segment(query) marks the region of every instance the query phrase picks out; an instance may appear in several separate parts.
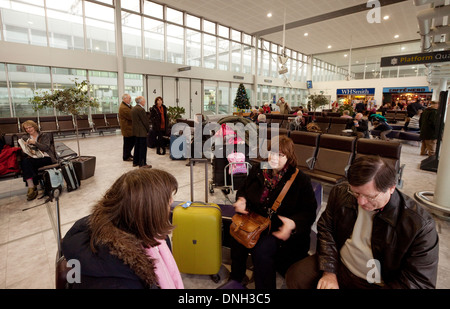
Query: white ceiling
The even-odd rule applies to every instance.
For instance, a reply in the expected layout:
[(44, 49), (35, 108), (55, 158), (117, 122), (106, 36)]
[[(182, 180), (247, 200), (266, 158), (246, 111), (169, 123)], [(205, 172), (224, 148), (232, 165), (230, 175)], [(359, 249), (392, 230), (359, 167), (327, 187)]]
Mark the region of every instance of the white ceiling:
[[(367, 22), (368, 8), (366, 11), (316, 22), (292, 29), (286, 30), (285, 42), (287, 47), (301, 52), (307, 55), (356, 48), (417, 40), (421, 40), (418, 31), (417, 13), (428, 6), (415, 6), (413, 0), (409, 0), (395, 4), (381, 7), (381, 16), (390, 15), (389, 21), (381, 19), (381, 23), (372, 23)], [(275, 27), (279, 27), (281, 31), (261, 36), (261, 38), (283, 45), (283, 30), (284, 14), (286, 8), (286, 26), (294, 22), (303, 21), (329, 13), (335, 13), (343, 9), (359, 5), (367, 6), (368, 0), (165, 0), (161, 2), (171, 7), (187, 12), (250, 34), (254, 34)], [(268, 12), (272, 12), (272, 18), (267, 17)], [(399, 35), (399, 39), (394, 39), (394, 35)], [(304, 32), (308, 32), (308, 37), (304, 36)], [(328, 49), (329, 44), (332, 48)]]
[[(417, 16), (420, 11), (430, 8), (430, 2), (435, 6), (450, 5), (450, 0), (380, 0), (381, 23), (368, 23), (368, 14), (372, 6), (366, 7), (370, 0), (155, 0), (168, 6), (244, 32), (281, 45), (283, 44), (283, 25), (286, 25), (285, 38), (285, 44), (288, 49), (292, 49), (307, 55), (313, 55), (317, 58), (340, 67), (346, 67), (349, 63), (349, 58), (343, 56), (351, 49), (352, 71), (356, 72), (365, 68), (352, 67), (356, 64), (379, 64), (381, 57), (408, 54), (420, 53), (422, 44)], [(448, 16), (439, 20), (433, 20), (433, 26), (448, 25)], [(415, 6), (415, 2), (429, 4)], [(388, 20), (382, 19), (386, 15), (390, 16)], [(268, 12), (272, 13), (272, 17), (267, 17)], [(306, 31), (309, 36), (303, 36)], [(450, 41), (447, 34), (446, 40)], [(370, 49), (366, 47), (375, 47)]]

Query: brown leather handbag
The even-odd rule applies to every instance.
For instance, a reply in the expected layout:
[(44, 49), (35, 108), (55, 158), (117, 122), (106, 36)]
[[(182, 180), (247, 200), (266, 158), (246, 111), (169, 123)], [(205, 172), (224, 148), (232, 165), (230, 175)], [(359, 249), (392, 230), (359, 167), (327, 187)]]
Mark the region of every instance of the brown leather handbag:
[(283, 189), (280, 193), (269, 212), (269, 216), (265, 217), (253, 212), (246, 214), (236, 213), (232, 218), (232, 222), (230, 226), (230, 235), (247, 248), (253, 248), (258, 241), (262, 232), (268, 228), (270, 229), (271, 219), (272, 214), (276, 212), (286, 194), (298, 173), (298, 168), (288, 181), (285, 185)]

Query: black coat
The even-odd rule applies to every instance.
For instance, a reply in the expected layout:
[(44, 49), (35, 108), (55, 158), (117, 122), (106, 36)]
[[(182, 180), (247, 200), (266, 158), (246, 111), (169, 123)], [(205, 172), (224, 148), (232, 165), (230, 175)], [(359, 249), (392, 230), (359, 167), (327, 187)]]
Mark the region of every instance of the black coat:
[[(436, 288), (439, 249), (438, 244), (438, 236), (433, 218), (413, 200), (396, 189), (383, 209), (374, 215), (371, 243), (373, 257), (381, 263), (381, 278), (384, 282), (386, 288)], [(358, 213), (357, 199), (348, 192), (348, 183), (335, 186), (330, 192), (327, 205), (317, 224), (318, 234), (318, 254), (320, 270), (337, 274), (340, 258), (339, 252), (346, 241), (351, 237)]]
[[(292, 219), (296, 225), (296, 229), (289, 239), (283, 243), (280, 249), (284, 257), (283, 262), (287, 264), (286, 268), (292, 263), (306, 257), (310, 246), (310, 239), (311, 227), (316, 218), (317, 203), (310, 178), (300, 170), (277, 211), (277, 214)], [(272, 206), (285, 184), (291, 177), (295, 170), (291, 165), (274, 190), (270, 192), (266, 200), (262, 204), (260, 201), (264, 187), (264, 179), (263, 172), (258, 164), (251, 169), (251, 170), (245, 182), (238, 191), (236, 195), (236, 199), (243, 196), (246, 200), (247, 210), (253, 211), (267, 217), (267, 210)], [(275, 213), (272, 217), (271, 232), (277, 231), (282, 224), (281, 221)]]
[[(97, 253), (93, 252), (90, 247), (91, 231), (89, 227), (89, 223), (90, 215), (77, 221), (70, 229), (65, 236), (62, 242), (62, 252), (67, 260), (74, 259), (80, 261), (81, 275), (81, 283), (72, 283), (71, 288), (92, 289), (134, 289), (157, 288), (156, 277), (153, 270), (153, 263), (144, 253), (142, 247), (137, 246), (137, 241), (130, 236), (114, 227), (105, 227), (106, 232), (101, 234), (109, 237), (103, 241), (111, 245), (102, 244), (97, 246)], [(136, 269), (146, 269), (154, 283), (150, 285), (146, 284), (144, 280), (137, 275)], [(122, 259), (118, 255), (118, 251), (122, 255)], [(123, 261), (126, 257), (128, 264)], [(145, 256), (145, 258), (140, 258), (140, 256)], [(116, 238), (118, 234), (120, 237)]]
[(161, 124), (161, 114), (159, 110), (156, 105), (153, 106), (150, 111), (150, 118), (152, 125), (152, 129), (155, 130), (163, 131), (163, 135), (168, 135), (169, 125), (169, 120), (167, 112), (167, 108), (163, 103), (162, 107), (164, 112), (165, 126), (164, 130), (160, 128)]

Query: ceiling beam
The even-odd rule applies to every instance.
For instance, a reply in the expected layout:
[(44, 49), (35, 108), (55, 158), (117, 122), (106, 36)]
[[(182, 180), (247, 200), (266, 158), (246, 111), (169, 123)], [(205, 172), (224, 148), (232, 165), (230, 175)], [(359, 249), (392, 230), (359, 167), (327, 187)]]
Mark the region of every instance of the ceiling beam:
[[(362, 4), (358, 5), (331, 12), (297, 21), (292, 22), (285, 25), (286, 30), (292, 29), (328, 20), (344, 16), (361, 12), (372, 9), (372, 7), (367, 7), (367, 2)], [(277, 26), (252, 33), (252, 35), (259, 37), (283, 31), (283, 25), (279, 25), (281, 26)], [(408, 1), (410, 0), (380, 0), (381, 7), (398, 3)]]

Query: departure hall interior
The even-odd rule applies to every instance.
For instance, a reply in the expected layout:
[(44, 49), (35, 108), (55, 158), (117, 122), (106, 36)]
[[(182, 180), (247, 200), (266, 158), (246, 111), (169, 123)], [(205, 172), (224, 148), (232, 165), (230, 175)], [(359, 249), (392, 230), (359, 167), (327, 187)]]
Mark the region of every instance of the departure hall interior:
[[(205, 123), (261, 123), (251, 117), (260, 114), (264, 106), (271, 106), (272, 111), (263, 113), (269, 128), (292, 139), (297, 150), (298, 165), (311, 179), (318, 203), (317, 217), (312, 227), (310, 255), (316, 251), (317, 221), (326, 208), (330, 190), (345, 179), (347, 168), (366, 146), (366, 154), (386, 156), (396, 164), (398, 175), (397, 189), (413, 199), (433, 216), (439, 240), (439, 256), (436, 289), (450, 289), (450, 128), (444, 125), (449, 104), (447, 79), (450, 75), (449, 50), (450, 33), (449, 28), (450, 0), (276, 0), (164, 0), (1, 0), (0, 8), (0, 132), (8, 146), (19, 147), (18, 141), (25, 133), (22, 124), (29, 119), (35, 121), (41, 131), (51, 134), (59, 162), (85, 156), (94, 159), (89, 172), (78, 166), (79, 187), (70, 191), (65, 179), (58, 197), (46, 202), (40, 182), (38, 198), (27, 200), (27, 187), (21, 171), (0, 173), (0, 289), (54, 289), (59, 287), (55, 275), (59, 249), (58, 236), (63, 237), (76, 221), (90, 214), (93, 206), (122, 174), (138, 168), (135, 163), (123, 159), (123, 138), (118, 115), (124, 94), (130, 94), (133, 107), (137, 97), (142, 96), (147, 100), (144, 108), (148, 115), (157, 97), (162, 97), (170, 113), (171, 125), (185, 123), (192, 131), (198, 123), (196, 116), (203, 115)], [(146, 164), (171, 173), (179, 183), (173, 205), (193, 201), (215, 203), (228, 210), (236, 200), (237, 189), (223, 170), (226, 164), (219, 166), (208, 153), (202, 160), (172, 158), (171, 134), (167, 134), (162, 156), (147, 138)], [(439, 102), (439, 135), (435, 154), (429, 157), (421, 153), (420, 133), (404, 130), (408, 123), (407, 106), (418, 101), (425, 109), (433, 101)], [(98, 106), (84, 108), (82, 117), (52, 107), (37, 108), (31, 101), (35, 96), (72, 86), (84, 80), (89, 82), (88, 96), (98, 102)], [(221, 264), (217, 277), (212, 279), (209, 275), (180, 272), (185, 289), (217, 289), (226, 284), (230, 271), (229, 218), (223, 214)], [(365, 117), (374, 114), (385, 117), (392, 130), (384, 141), (369, 120), (369, 137), (357, 137), (337, 120), (344, 110), (351, 110), (354, 118), (357, 103), (365, 103)], [(381, 59), (438, 52), (440, 61), (403, 65), (386, 65)], [(316, 123), (321, 127), (313, 142), (302, 137), (308, 123)], [(234, 104), (243, 85), (251, 105), (241, 108)], [(289, 105), (291, 114), (282, 114), (277, 104), (282, 96)], [(301, 107), (303, 111), (304, 132), (293, 126)], [(248, 289), (255, 289), (250, 258), (247, 269)], [(285, 277), (277, 273), (276, 289), (286, 289)], [(315, 106), (312, 99), (318, 96), (323, 97), (326, 103)]]

